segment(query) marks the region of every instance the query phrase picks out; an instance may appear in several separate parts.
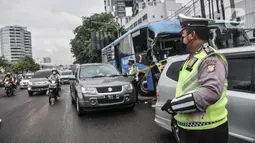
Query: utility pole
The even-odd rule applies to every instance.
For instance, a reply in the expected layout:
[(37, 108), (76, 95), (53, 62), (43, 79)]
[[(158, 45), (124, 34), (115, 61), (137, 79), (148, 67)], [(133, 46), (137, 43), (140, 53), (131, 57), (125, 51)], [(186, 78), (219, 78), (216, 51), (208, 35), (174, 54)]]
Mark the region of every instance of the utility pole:
[[(216, 0), (216, 2), (217, 12), (218, 16), (220, 16), (219, 1), (220, 0)], [(220, 17), (217, 17), (217, 19), (220, 18)]]
[(220, 0), (221, 4), (222, 14), (223, 20), (225, 20), (225, 11), (224, 4), (223, 0)]
[(214, 19), (214, 0), (211, 0), (212, 8), (212, 19)]
[(235, 4), (234, 0), (230, 0), (230, 4), (232, 15), (232, 17), (231, 15), (232, 20), (236, 19), (236, 15)]
[(208, 0), (209, 12), (209, 17), (211, 20), (211, 5), (210, 0)]
[(204, 1), (205, 0), (200, 0), (201, 12), (202, 17), (205, 18), (206, 18), (205, 12)]
[(193, 1), (193, 8), (194, 16), (196, 16), (195, 11), (195, 4), (194, 0)]

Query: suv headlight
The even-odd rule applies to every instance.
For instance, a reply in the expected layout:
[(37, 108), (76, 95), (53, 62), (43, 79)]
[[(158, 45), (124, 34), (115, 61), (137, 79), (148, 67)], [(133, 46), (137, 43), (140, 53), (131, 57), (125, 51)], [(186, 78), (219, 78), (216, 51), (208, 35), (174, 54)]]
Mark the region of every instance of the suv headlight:
[(82, 87), (82, 93), (87, 94), (85, 93), (92, 94), (96, 94), (96, 88), (92, 87)]
[(133, 89), (133, 85), (131, 84), (125, 84), (127, 85), (123, 85), (124, 92), (125, 91), (132, 91)]
[(28, 85), (33, 85), (33, 83), (32, 82), (28, 82)]

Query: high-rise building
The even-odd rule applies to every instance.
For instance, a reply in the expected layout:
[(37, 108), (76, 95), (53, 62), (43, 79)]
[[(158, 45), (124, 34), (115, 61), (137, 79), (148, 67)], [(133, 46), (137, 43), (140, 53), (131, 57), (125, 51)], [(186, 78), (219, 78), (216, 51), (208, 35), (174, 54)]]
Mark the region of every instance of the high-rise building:
[(16, 63), (14, 62), (16, 62), (21, 58), (25, 56), (31, 56), (32, 58), (32, 50), (31, 37), (31, 33), (26, 29), (28, 28), (20, 26), (14, 25), (16, 26), (7, 26), (0, 29), (0, 56), (4, 56), (8, 61)]
[(131, 18), (132, 17), (128, 16), (127, 17), (126, 8), (129, 7), (132, 9), (135, 0), (104, 0), (105, 10), (105, 12), (112, 13), (115, 17), (117, 22), (121, 25), (125, 25)]
[(164, 2), (162, 2), (159, 0), (143, 0), (142, 2), (138, 2), (136, 7), (134, 9), (133, 7), (133, 12), (135, 12), (132, 18), (125, 24), (124, 28), (129, 30), (139, 25), (146, 24), (152, 22), (166, 19), (168, 17), (174, 13), (183, 6), (182, 5), (181, 3), (178, 3), (174, 0), (164, 0)]

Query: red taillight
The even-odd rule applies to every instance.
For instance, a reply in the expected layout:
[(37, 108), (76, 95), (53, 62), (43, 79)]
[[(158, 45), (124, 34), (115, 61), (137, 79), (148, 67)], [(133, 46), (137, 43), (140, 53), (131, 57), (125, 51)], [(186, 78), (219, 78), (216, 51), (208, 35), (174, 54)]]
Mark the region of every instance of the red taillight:
[(156, 96), (159, 96), (159, 92), (157, 90), (156, 92)]

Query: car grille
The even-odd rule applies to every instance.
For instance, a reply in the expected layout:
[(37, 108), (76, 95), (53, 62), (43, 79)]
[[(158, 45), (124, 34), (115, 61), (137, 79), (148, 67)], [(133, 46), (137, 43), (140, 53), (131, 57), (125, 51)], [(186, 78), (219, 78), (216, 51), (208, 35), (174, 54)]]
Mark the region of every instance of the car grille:
[(115, 103), (122, 102), (124, 98), (125, 97), (121, 97), (118, 99), (111, 100), (103, 99), (98, 99), (98, 103), (100, 104), (104, 104)]
[(120, 92), (122, 90), (122, 86), (111, 86), (109, 87), (97, 87), (98, 94), (99, 93), (107, 93), (116, 92)]

